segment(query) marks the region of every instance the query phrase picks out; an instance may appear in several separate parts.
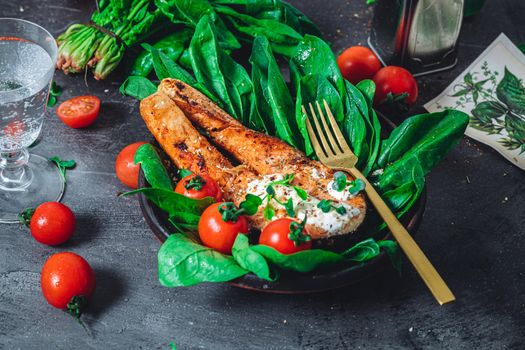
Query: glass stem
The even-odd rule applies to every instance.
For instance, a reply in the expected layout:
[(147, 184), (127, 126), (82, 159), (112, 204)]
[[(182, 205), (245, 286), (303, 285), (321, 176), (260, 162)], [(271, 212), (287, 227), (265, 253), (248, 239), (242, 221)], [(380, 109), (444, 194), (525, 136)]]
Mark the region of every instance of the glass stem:
[(21, 191), (27, 188), (31, 183), (33, 176), (32, 170), (28, 166), (29, 154), (26, 148), (18, 151), (5, 153), (0, 152), (0, 189), (8, 191)]

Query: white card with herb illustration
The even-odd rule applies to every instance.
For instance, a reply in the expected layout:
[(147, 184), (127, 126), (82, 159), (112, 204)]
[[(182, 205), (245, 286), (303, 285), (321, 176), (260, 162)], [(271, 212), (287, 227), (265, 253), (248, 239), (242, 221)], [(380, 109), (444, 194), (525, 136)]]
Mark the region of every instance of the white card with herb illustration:
[(525, 77), (525, 55), (502, 33), (464, 72), (437, 97), (423, 106), (430, 112), (435, 112), (450, 108), (461, 110), (471, 116), (469, 125), (465, 134), (492, 147), (517, 166), (525, 170), (525, 87), (523, 81)]

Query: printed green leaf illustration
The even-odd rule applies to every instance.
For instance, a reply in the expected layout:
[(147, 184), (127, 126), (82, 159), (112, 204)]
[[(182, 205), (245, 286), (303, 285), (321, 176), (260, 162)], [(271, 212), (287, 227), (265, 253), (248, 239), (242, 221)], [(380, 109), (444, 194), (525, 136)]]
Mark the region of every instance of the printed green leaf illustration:
[(508, 106), (510, 109), (519, 114), (525, 114), (525, 88), (521, 80), (519, 79), (506, 68), (505, 67), (505, 72), (504, 77), (497, 87), (497, 95), (498, 99)]
[[(502, 79), (498, 79), (500, 72), (490, 69), (486, 61), (482, 64), (480, 72), (470, 72), (465, 75), (462, 82), (454, 86), (454, 93), (450, 96), (456, 98), (455, 106), (449, 106), (453, 108), (465, 107), (471, 102), (475, 106), (471, 111), (470, 126), (489, 135), (500, 135), (499, 143), (509, 150), (519, 150), (520, 154), (525, 152), (525, 87), (522, 81), (506, 67)], [(484, 79), (476, 81), (476, 76), (482, 75)]]
[(471, 120), (471, 126), (481, 131), (486, 132), (490, 134), (497, 134), (501, 131), (501, 127), (498, 127), (498, 125), (493, 123), (493, 120), (503, 117), (506, 113), (506, 107), (498, 102), (486, 101), (480, 103), (471, 111), (472, 115)]

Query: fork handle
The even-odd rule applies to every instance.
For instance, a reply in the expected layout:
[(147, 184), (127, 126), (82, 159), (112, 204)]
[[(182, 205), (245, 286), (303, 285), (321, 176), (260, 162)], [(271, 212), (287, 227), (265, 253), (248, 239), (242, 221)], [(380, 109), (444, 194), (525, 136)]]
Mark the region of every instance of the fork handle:
[(340, 169), (364, 181), (366, 185), (365, 190), (370, 200), (392, 233), (397, 242), (434, 296), (440, 305), (454, 301), (455, 297), (444, 281), (420, 248), (374, 188), (362, 173), (354, 167), (352, 168), (346, 168)]

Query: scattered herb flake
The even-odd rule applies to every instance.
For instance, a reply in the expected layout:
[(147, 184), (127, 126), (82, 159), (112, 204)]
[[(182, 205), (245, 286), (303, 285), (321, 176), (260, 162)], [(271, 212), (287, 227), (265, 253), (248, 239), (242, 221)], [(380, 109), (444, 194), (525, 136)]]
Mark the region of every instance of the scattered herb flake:
[(47, 104), (50, 108), (51, 107), (55, 106), (57, 102), (57, 98), (61, 95), (62, 91), (62, 88), (58, 85), (57, 85), (55, 81), (53, 81), (50, 88), (48, 100)]
[(54, 157), (49, 158), (49, 160), (56, 164), (59, 170), (63, 180), (65, 184), (66, 182), (66, 173), (67, 169), (71, 169), (75, 167), (77, 163), (73, 160), (61, 160), (58, 156), (54, 156)]
[(263, 215), (266, 220), (271, 220), (275, 215), (275, 209), (269, 204), (267, 204), (263, 211)]
[(291, 198), (289, 198), (286, 203), (283, 204), (286, 210), (288, 216), (293, 217), (295, 217), (295, 213), (293, 201)]
[(303, 200), (307, 200), (308, 198), (308, 193), (304, 190), (301, 188), (297, 186), (293, 186), (294, 189), (299, 197)]
[(356, 179), (350, 183), (349, 191), (351, 195), (356, 195), (361, 191), (365, 189), (365, 182), (362, 180), (360, 179)]

